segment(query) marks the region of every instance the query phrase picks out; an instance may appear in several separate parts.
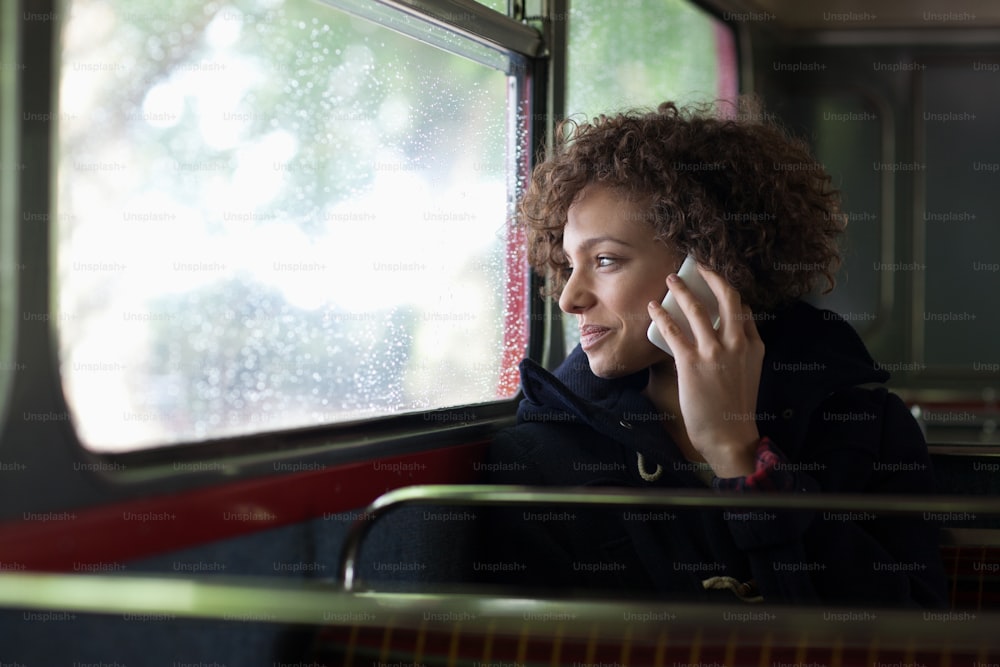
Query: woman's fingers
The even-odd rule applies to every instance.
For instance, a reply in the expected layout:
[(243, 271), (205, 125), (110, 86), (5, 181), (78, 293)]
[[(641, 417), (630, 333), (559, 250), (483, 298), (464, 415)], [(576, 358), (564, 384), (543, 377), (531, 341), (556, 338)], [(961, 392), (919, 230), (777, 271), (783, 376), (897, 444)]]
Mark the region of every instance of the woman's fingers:
[(709, 268), (698, 265), (698, 269), (715, 296), (718, 303), (720, 320), (719, 327), (719, 336), (723, 337), (730, 344), (737, 343), (744, 336), (743, 325), (744, 306), (738, 291), (733, 288), (717, 273)]
[(650, 304), (650, 314), (664, 338), (675, 352), (680, 405), (685, 427), (692, 444), (717, 472), (748, 469), (752, 470), (752, 450), (759, 436), (754, 418), (764, 350), (750, 307), (742, 303), (740, 295), (715, 271), (699, 266), (698, 270), (719, 304), (720, 327), (717, 332), (712, 325), (709, 306), (700, 299), (695, 289), (673, 274), (666, 279), (673, 298), (690, 323), (694, 338), (684, 334), (676, 321), (655, 302)]
[(667, 278), (668, 289), (672, 292), (677, 303), (686, 318), (695, 342), (699, 345), (710, 344), (715, 337), (715, 330), (712, 323), (708, 306), (700, 300), (687, 284), (677, 274), (671, 273)]
[(650, 301), (647, 306), (649, 314), (655, 325), (675, 356), (680, 349), (686, 352), (694, 351), (694, 343), (660, 303), (655, 301)]

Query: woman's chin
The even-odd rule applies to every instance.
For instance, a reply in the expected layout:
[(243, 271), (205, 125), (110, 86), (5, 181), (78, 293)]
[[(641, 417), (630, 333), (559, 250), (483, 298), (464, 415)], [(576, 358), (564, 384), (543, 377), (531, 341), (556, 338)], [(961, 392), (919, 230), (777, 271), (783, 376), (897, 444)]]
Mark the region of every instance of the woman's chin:
[(606, 379), (613, 379), (627, 376), (652, 367), (674, 374), (675, 370), (673, 357), (650, 344), (652, 349), (650, 353), (639, 358), (622, 359), (618, 358), (609, 358), (597, 351), (586, 352), (591, 372), (598, 377)]
[(588, 355), (589, 364), (592, 373), (598, 377), (605, 379), (612, 379), (622, 377), (636, 372), (640, 368), (634, 368), (616, 361), (603, 359), (598, 355), (592, 356)]

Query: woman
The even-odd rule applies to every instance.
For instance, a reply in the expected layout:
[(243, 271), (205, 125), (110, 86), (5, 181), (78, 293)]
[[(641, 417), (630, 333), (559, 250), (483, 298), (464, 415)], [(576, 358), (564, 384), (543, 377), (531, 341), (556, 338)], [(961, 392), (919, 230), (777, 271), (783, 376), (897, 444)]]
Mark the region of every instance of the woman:
[[(862, 387), (888, 380), (849, 324), (800, 300), (823, 280), (830, 289), (839, 260), (837, 241), (844, 224), (831, 180), (803, 143), (792, 139), (745, 101), (734, 118), (664, 104), (652, 113), (633, 112), (561, 126), (553, 153), (537, 166), (517, 214), (528, 235), (530, 261), (553, 278), (561, 309), (578, 320), (581, 343), (552, 374), (528, 359), (521, 366), (523, 397), (516, 426), (499, 434), (491, 447), (490, 482), (554, 486), (682, 487), (793, 494), (825, 492), (927, 493), (934, 485), (923, 435), (901, 400), (883, 388)], [(945, 600), (944, 576), (938, 553), (938, 527), (923, 520), (865, 512), (734, 511), (726, 511), (519, 511), (498, 510), (490, 529), (487, 572), (514, 574), (507, 581), (676, 596), (802, 603), (941, 605)], [(689, 254), (719, 301), (719, 327), (714, 329), (704, 305), (674, 273)], [(693, 328), (688, 337), (659, 304), (669, 289)], [(646, 331), (652, 321), (671, 348), (673, 357), (648, 341)]]

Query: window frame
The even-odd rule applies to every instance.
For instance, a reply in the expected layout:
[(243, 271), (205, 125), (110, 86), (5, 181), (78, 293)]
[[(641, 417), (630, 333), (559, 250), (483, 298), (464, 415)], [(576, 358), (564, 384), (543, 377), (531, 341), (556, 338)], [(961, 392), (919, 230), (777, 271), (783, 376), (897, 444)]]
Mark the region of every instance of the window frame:
[[(0, 410), (9, 409), (5, 417), (15, 422), (21, 409), (54, 413), (63, 442), (44, 445), (70, 447), (69, 455), (119, 483), (222, 475), (229, 479), (275, 471), (277, 461), (322, 461), (326, 467), (363, 459), (370, 459), (430, 449), (444, 444), (483, 441), (497, 429), (512, 422), (519, 396), (482, 403), (365, 419), (223, 437), (117, 453), (93, 451), (83, 445), (73, 427), (60, 375), (58, 317), (52, 312), (57, 299), (57, 232), (51, 221), (56, 204), (56, 122), (30, 123), (26, 116), (10, 118), (10, 109), (42, 110), (50, 120), (58, 117), (59, 48), (62, 16), (66, 16), (66, 3), (52, 0), (36, 10), (45, 20), (31, 19), (16, 2), (4, 7), (3, 30), (17, 32), (21, 40), (4, 40), (4, 56), (17, 51), (18, 61), (32, 64), (3, 77), (5, 86), (13, 79), (15, 95), (5, 94), (3, 108), (3, 158), (16, 162), (31, 153), (33, 180), (26, 172), (17, 173), (17, 204), (2, 191), (4, 210), (18, 206), (15, 218), (5, 215), (1, 227), (4, 240), (14, 238), (18, 243), (6, 246), (17, 258), (37, 257), (14, 281), (5, 281), (2, 296), (13, 295), (15, 299), (0, 298), (4, 327), (13, 324), (14, 335), (0, 339), (12, 352), (10, 357), (34, 372), (16, 374), (0, 390)], [(403, 13), (429, 29), (447, 29), (461, 43), (494, 49), (511, 58), (510, 78), (516, 83), (507, 116), (520, 104), (526, 123), (516, 174), (508, 176), (512, 186), (520, 184), (531, 165), (539, 117), (544, 116), (544, 102), (533, 99), (546, 75), (544, 37), (534, 28), (471, 0), (374, 0), (378, 10)], [(540, 342), (530, 315), (537, 310), (537, 286), (527, 269), (523, 273), (527, 310), (523, 316), (527, 329), (527, 355)], [(17, 457), (33, 447), (23, 435), (30, 429), (3, 421), (0, 430), (12, 435), (0, 455)], [(352, 0), (323, 0), (322, 5), (351, 13)], [(44, 211), (46, 224), (26, 223), (22, 211)], [(23, 313), (47, 313), (44, 322), (26, 321)], [(464, 58), (469, 55), (420, 38), (419, 40)], [(395, 26), (387, 26), (414, 39), (419, 39)], [(48, 85), (32, 83), (40, 74)], [(509, 141), (519, 136), (512, 124)]]
[(18, 337), (17, 322), (20, 261), (17, 250), (19, 243), (18, 227), (15, 221), (19, 219), (17, 171), (10, 166), (20, 164), (20, 143), (19, 122), (20, 108), (18, 56), (21, 50), (18, 9), (15, 3), (6, 3), (0, 10), (0, 78), (0, 426), (8, 417), (12, 388), (21, 365), (16, 354)]

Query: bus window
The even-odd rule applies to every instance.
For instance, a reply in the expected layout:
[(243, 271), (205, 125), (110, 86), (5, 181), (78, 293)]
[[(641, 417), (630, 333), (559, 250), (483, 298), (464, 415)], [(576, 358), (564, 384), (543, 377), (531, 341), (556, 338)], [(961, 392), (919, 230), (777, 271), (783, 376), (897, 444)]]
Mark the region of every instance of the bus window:
[(884, 201), (883, 192), (892, 174), (873, 170), (870, 166), (884, 160), (886, 112), (884, 102), (867, 91), (828, 87), (785, 95), (782, 115), (792, 128), (822, 128), (813, 133), (812, 140), (817, 156), (834, 179), (834, 185), (840, 192), (842, 209), (847, 226), (847, 240), (842, 244), (843, 262), (837, 273), (837, 288), (828, 294), (821, 294), (818, 289), (808, 298), (814, 305), (834, 311), (849, 322), (863, 335), (868, 335), (887, 324), (894, 275), (882, 268), (892, 256), (892, 249), (886, 247), (886, 239), (892, 239), (892, 230), (887, 228), (892, 216), (891, 202)]
[(979, 384), (995, 385), (1000, 363), (996, 342), (1000, 329), (1000, 316), (985, 295), (995, 295), (1000, 287), (1000, 270), (996, 250), (1000, 235), (996, 221), (1000, 215), (996, 194), (998, 164), (995, 149), (1000, 139), (1000, 130), (994, 122), (976, 122), (984, 118), (994, 119), (1000, 107), (1000, 96), (995, 87), (996, 66), (988, 67), (980, 60), (970, 58), (971, 62), (941, 62), (922, 73), (921, 128), (923, 132), (925, 169), (914, 174), (924, 180), (925, 193), (924, 210), (915, 218), (927, 270), (918, 272), (923, 284), (923, 310), (913, 327), (920, 330), (927, 365), (973, 376)]
[(237, 0), (224, 3), (181, 2), (155, 8), (122, 0), (71, 2), (62, 36), (56, 195), (59, 353), (64, 388), (81, 441), (93, 451), (114, 452), (493, 401), (516, 393), (516, 359), (523, 357), (526, 319), (509, 287), (523, 284), (520, 255), (509, 259), (508, 219), (518, 138), (522, 66), (516, 57), (390, 9), (345, 0), (344, 10), (304, 1)]

